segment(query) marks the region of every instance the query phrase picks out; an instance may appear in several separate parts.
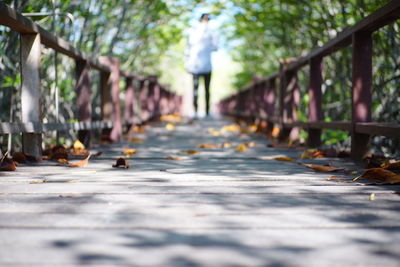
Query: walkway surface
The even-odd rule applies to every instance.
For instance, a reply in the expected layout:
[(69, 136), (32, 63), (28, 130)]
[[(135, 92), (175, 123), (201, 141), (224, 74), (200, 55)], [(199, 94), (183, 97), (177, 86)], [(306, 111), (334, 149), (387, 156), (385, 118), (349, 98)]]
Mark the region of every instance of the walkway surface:
[[(48, 162), (40, 163), (46, 167), (20, 165), (16, 172), (0, 172), (0, 265), (43, 266), (74, 266), (80, 264), (106, 265), (171, 266), (400, 266), (400, 187), (368, 185), (351, 181), (358, 169), (349, 160), (329, 159), (299, 160), (295, 162), (275, 161), (274, 156), (289, 156), (298, 159), (302, 149), (270, 148), (266, 139), (260, 136), (230, 132), (217, 136), (209, 134), (232, 122), (222, 120), (199, 120), (192, 124), (177, 125), (172, 131), (167, 131), (163, 122), (146, 127), (146, 134), (137, 134), (145, 143), (133, 143), (129, 141), (95, 148), (105, 152), (99, 157), (90, 160), (89, 165), (83, 168), (60, 167)], [(296, 163), (301, 162), (328, 163), (347, 168), (338, 174), (318, 173)], [(132, 168), (118, 169), (111, 167), (124, 148), (137, 148), (137, 152), (128, 161)], [(201, 149), (195, 147), (202, 143), (220, 144), (230, 141), (234, 146), (217, 149)], [(235, 152), (235, 146), (252, 140), (255, 144), (244, 152)], [(180, 153), (190, 148), (200, 152), (194, 155)], [(181, 157), (181, 160), (166, 160), (167, 156)], [(375, 200), (370, 200), (371, 193), (375, 193)]]

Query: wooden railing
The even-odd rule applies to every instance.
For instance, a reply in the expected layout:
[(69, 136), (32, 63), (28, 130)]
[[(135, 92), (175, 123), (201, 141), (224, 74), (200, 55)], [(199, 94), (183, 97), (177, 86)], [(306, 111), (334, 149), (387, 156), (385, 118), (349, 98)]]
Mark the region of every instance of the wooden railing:
[[(62, 39), (57, 37), (3, 3), (0, 3), (0, 25), (6, 26), (20, 34), (20, 64), (22, 83), (21, 90), (21, 111), (22, 117), (20, 123), (0, 122), (0, 134), (11, 134), (22, 133), (23, 152), (39, 157), (41, 153), (42, 143), (42, 133), (50, 131), (59, 131), (74, 130), (78, 131), (78, 138), (88, 146), (90, 139), (90, 130), (103, 129), (103, 134), (107, 134), (111, 140), (116, 141), (121, 138), (123, 124), (134, 125), (164, 114), (179, 112), (182, 98), (175, 94), (159, 83), (156, 76), (143, 77), (138, 75), (122, 71), (118, 58), (104, 57), (97, 59), (89, 58)], [(40, 96), (41, 96), (39, 72), (40, 68), (41, 46), (42, 44), (75, 60), (76, 86), (75, 90), (77, 94), (76, 105), (79, 122), (66, 124), (62, 123), (41, 123), (41, 117)], [(92, 121), (90, 70), (100, 71), (101, 121)], [(120, 96), (120, 78), (126, 78), (124, 121), (121, 113)], [(139, 101), (143, 111), (138, 113), (134, 110), (135, 101)], [(140, 98), (136, 91), (136, 84), (140, 84)]]
[[(256, 118), (267, 121), (267, 132), (271, 132), (275, 124), (280, 126), (280, 137), (284, 139), (297, 136), (298, 126), (308, 130), (308, 146), (315, 147), (321, 145), (321, 129), (337, 129), (351, 132), (351, 154), (354, 160), (361, 160), (368, 152), (370, 136), (379, 135), (396, 138), (400, 138), (400, 123), (379, 123), (371, 122), (372, 82), (372, 33), (384, 26), (392, 23), (400, 17), (400, 1), (394, 0), (383, 7), (360, 21), (355, 25), (341, 32), (338, 36), (319, 48), (299, 59), (282, 62), (280, 70), (263, 79), (254, 80), (251, 84), (238, 93), (223, 100), (219, 103), (219, 109), (222, 114), (238, 117), (255, 119)], [(322, 109), (322, 93), (321, 88), (323, 81), (322, 69), (324, 57), (351, 45), (353, 53), (352, 64), (352, 121), (325, 122)], [(309, 92), (308, 122), (299, 122), (297, 116), (297, 108), (300, 100), (298, 82), (297, 71), (305, 66), (309, 66)], [(277, 91), (279, 83), (279, 99), (277, 99)]]

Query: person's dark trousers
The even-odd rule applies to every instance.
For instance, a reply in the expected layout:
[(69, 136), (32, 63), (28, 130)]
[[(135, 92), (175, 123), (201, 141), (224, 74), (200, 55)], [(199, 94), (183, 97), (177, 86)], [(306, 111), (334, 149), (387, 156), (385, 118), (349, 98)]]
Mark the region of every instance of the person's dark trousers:
[(209, 115), (210, 97), (210, 92), (209, 87), (210, 89), (211, 71), (210, 73), (194, 74), (193, 75), (193, 83), (194, 87), (193, 94), (193, 101), (195, 112), (197, 115), (198, 105), (198, 90), (200, 77), (203, 77), (205, 86), (205, 93), (206, 111), (206, 115)]

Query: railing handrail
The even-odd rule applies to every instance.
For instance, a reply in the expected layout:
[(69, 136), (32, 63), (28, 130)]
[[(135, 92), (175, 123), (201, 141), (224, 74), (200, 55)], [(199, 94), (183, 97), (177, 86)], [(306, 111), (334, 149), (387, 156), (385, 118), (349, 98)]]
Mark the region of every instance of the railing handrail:
[[(281, 69), (265, 78), (254, 80), (237, 93), (222, 100), (219, 104), (219, 108), (223, 114), (265, 120), (269, 122), (268, 130), (270, 134), (274, 123), (279, 123), (283, 133), (282, 137), (287, 138), (293, 127), (300, 127), (308, 129), (309, 133), (308, 145), (318, 147), (321, 143), (321, 130), (326, 128), (346, 130), (352, 133), (352, 155), (354, 159), (358, 160), (364, 157), (368, 151), (369, 135), (379, 135), (400, 138), (400, 125), (393, 123), (383, 123), (371, 122), (372, 84), (372, 33), (400, 18), (400, 1), (393, 0), (387, 4), (361, 20), (353, 26), (346, 29), (322, 46), (312, 51), (305, 56), (291, 62), (281, 63)], [(322, 71), (323, 58), (350, 45), (353, 45), (353, 62), (352, 111), (352, 122), (327, 122), (323, 120), (321, 87), (323, 82)], [(309, 107), (308, 122), (297, 121), (296, 109), (299, 103), (299, 95), (297, 71), (306, 65), (310, 66), (309, 88), (310, 100)], [(279, 114), (275, 114), (276, 90), (275, 80), (280, 80), (279, 109)], [(245, 100), (250, 100), (257, 103), (250, 107), (246, 106)]]

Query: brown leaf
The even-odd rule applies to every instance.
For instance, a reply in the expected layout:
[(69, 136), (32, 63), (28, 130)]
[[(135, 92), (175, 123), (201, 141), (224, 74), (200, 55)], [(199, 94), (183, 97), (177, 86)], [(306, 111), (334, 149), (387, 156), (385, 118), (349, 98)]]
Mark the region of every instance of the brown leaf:
[(7, 158), (8, 152), (6, 152), (3, 156), (0, 161), (0, 171), (14, 171), (16, 170), (16, 166), (14, 161), (11, 159)]
[(383, 168), (389, 170), (400, 170), (400, 159), (399, 161), (384, 163), (380, 166)]
[(84, 159), (76, 163), (69, 163), (68, 166), (71, 167), (84, 167), (88, 165), (89, 160), (91, 156), (90, 152), (89, 155)]
[(57, 151), (57, 152), (50, 154), (49, 159), (52, 160), (58, 160), (62, 159), (64, 160), (68, 160), (68, 153), (65, 151)]
[(237, 146), (235, 150), (237, 152), (246, 152), (246, 145), (245, 144), (241, 144)]
[(365, 178), (369, 179), (378, 180), (384, 183), (395, 184), (400, 183), (400, 174), (397, 174), (388, 170), (381, 168), (373, 168), (366, 170), (363, 174), (353, 179), (354, 182), (360, 178)]
[(200, 144), (196, 147), (200, 148), (205, 149), (217, 149), (218, 147), (217, 145), (206, 143), (202, 143), (204, 144)]
[(182, 153), (190, 154), (195, 155), (193, 154), (198, 154), (198, 151), (194, 150), (187, 150)]
[(132, 137), (131, 139), (130, 137), (130, 141), (133, 143), (144, 143), (144, 140), (137, 138)]
[(344, 170), (344, 168), (338, 168), (330, 166), (327, 166), (315, 164), (308, 164), (300, 163), (300, 164), (312, 169), (315, 171), (320, 172), (333, 172), (341, 170)]
[(275, 157), (274, 160), (280, 161), (284, 161), (288, 162), (295, 161), (295, 159), (288, 157)]
[(12, 160), (17, 162), (20, 163), (27, 163), (28, 161), (24, 153), (20, 152), (15, 152), (14, 154), (13, 152)]
[(121, 168), (126, 168), (126, 169), (131, 167), (124, 158), (119, 158), (116, 160), (116, 164), (112, 165), (112, 167), (116, 168), (123, 167)]

